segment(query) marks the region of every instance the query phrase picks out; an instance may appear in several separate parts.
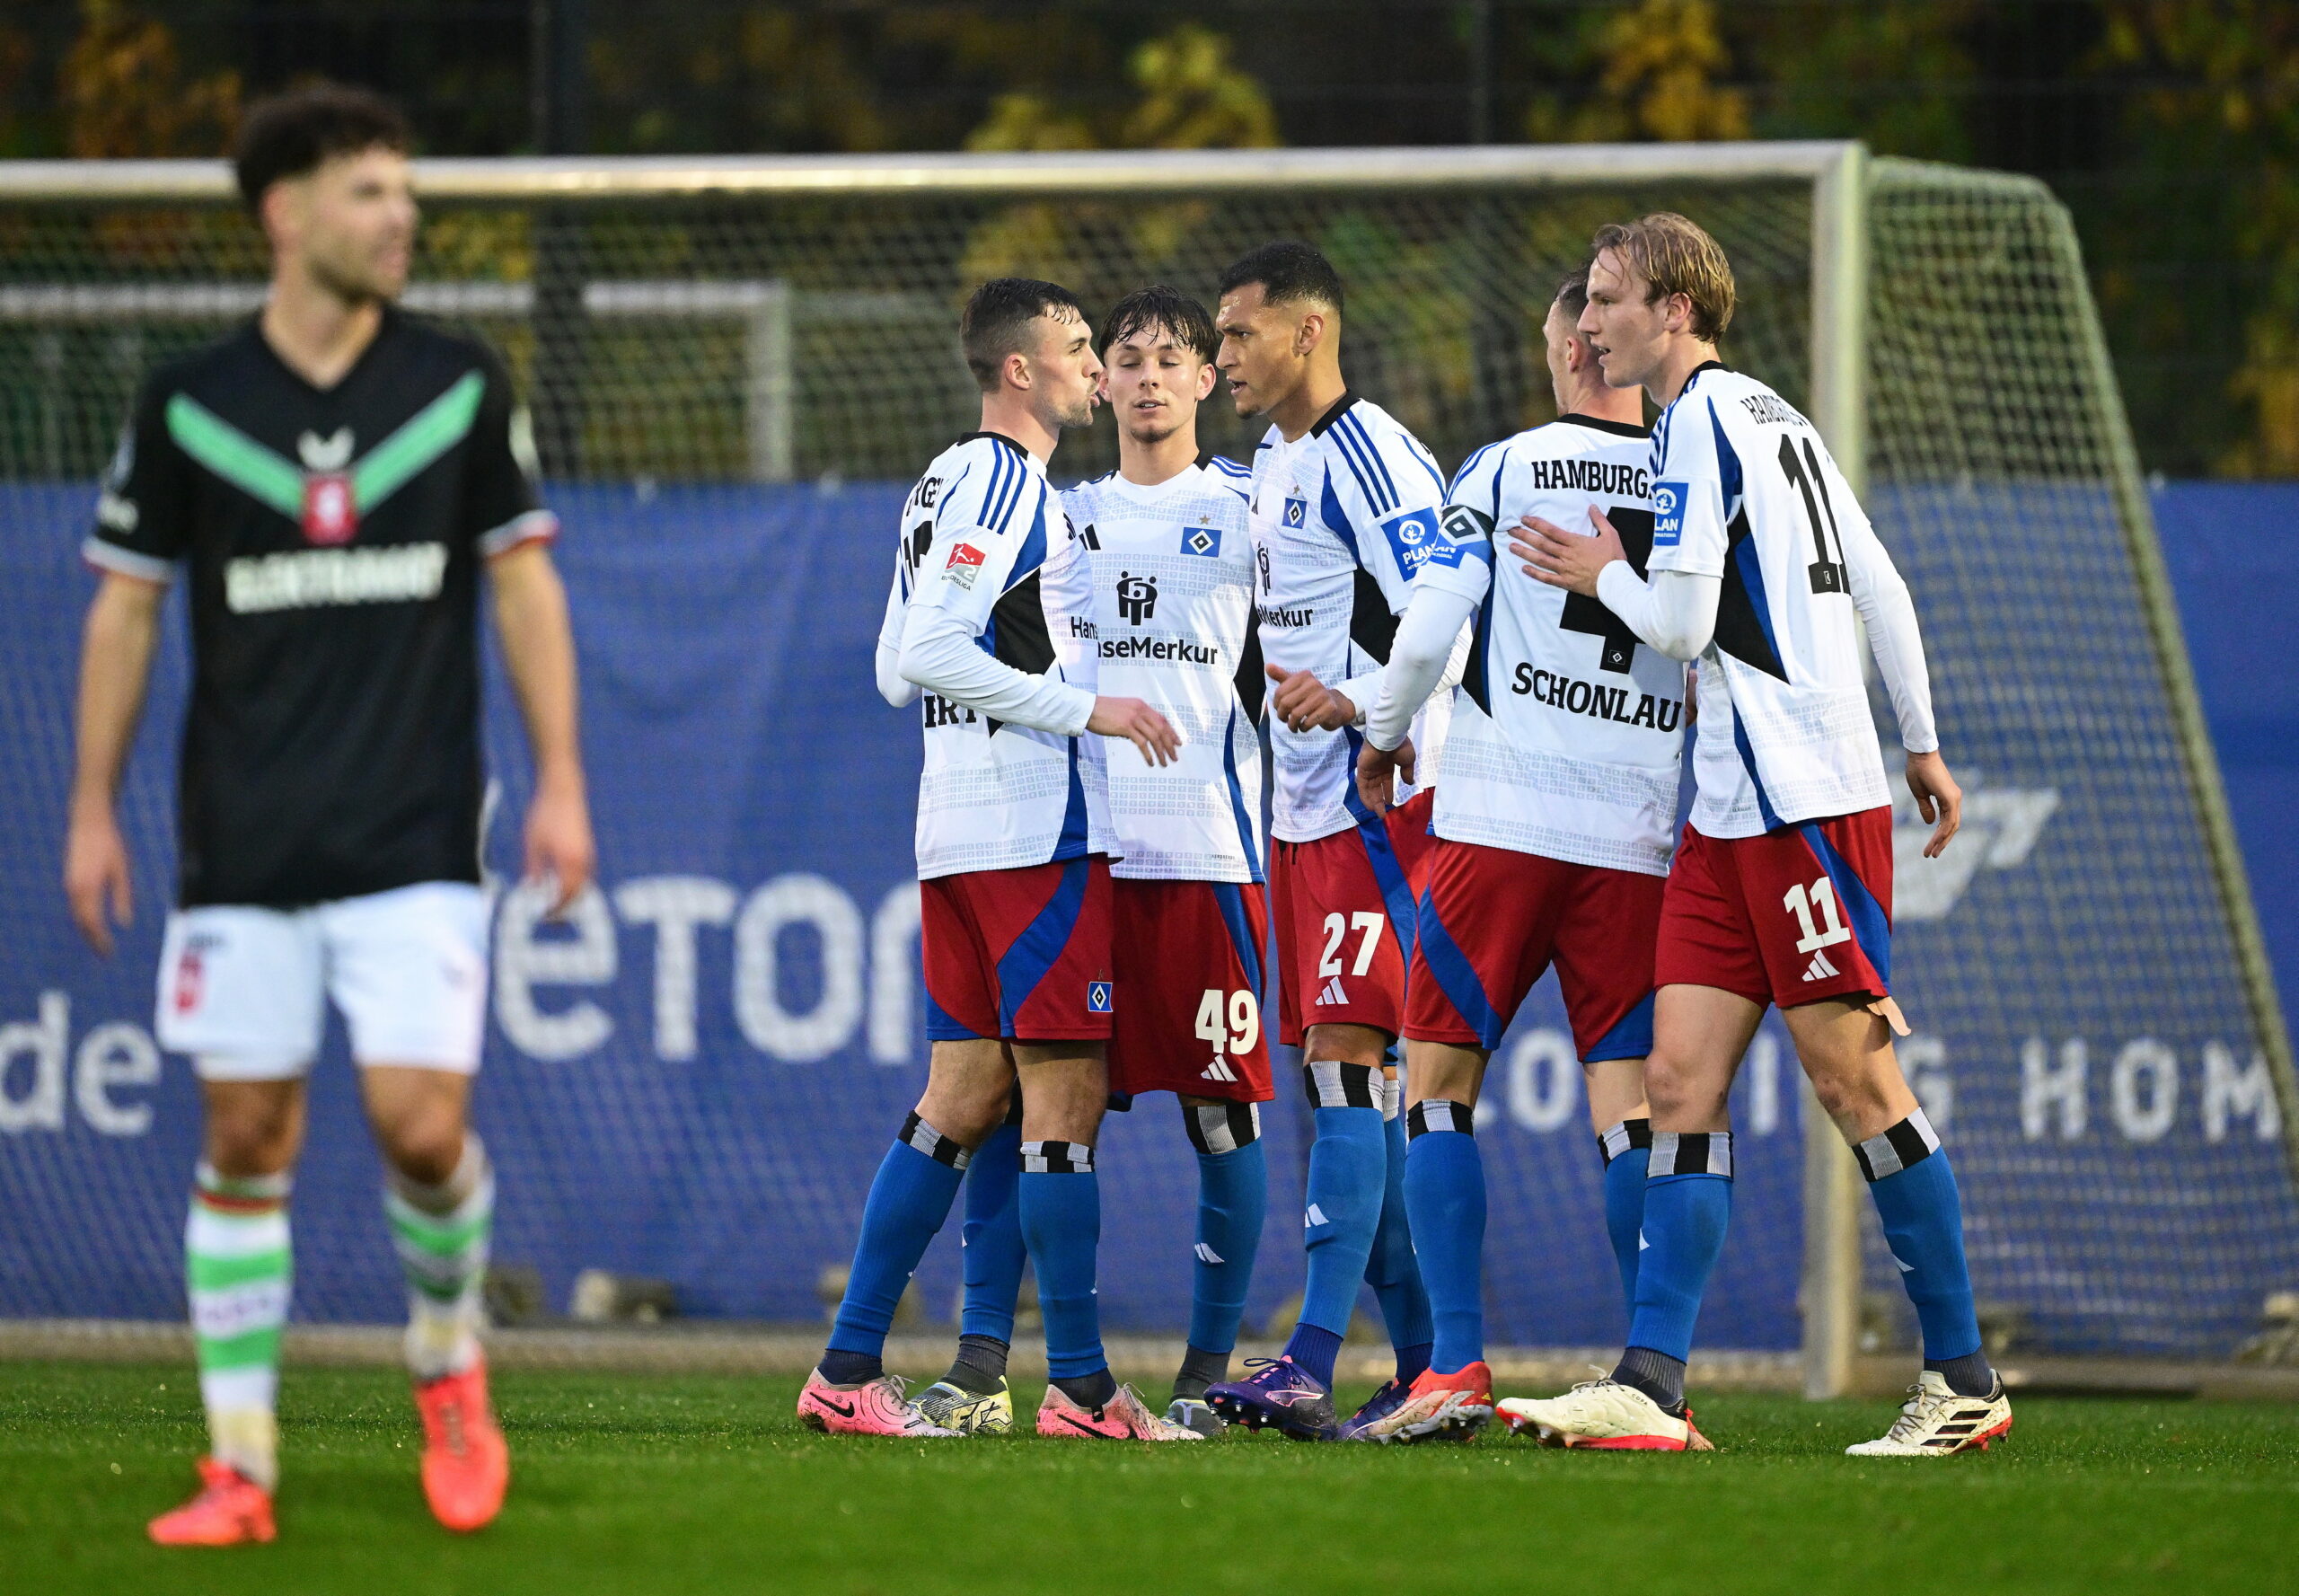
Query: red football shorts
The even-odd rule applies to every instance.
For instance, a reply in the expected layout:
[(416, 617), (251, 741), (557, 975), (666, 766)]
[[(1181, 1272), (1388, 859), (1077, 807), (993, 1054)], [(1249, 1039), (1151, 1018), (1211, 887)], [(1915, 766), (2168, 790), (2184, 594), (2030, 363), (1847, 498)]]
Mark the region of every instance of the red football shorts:
[(1094, 856), (1031, 867), (956, 874), (921, 882), (920, 948), (928, 1006), (927, 1032), (929, 1041), (1002, 1038), (1025, 1041), (1101, 1040), (1111, 1035), (1115, 1003), (1111, 953), (1111, 883), (1106, 858)]
[(1823, 999), (1859, 994), (1889, 996), (1893, 856), (1891, 810), (1881, 807), (1848, 816), (1793, 824), (1754, 837), (1716, 840), (1687, 826), (1666, 886), (1655, 970), (1656, 984), (1704, 984), (1786, 1008)]
[(1406, 968), (1415, 929), (1415, 896), (1434, 838), (1427, 832), (1435, 795), (1432, 788), (1379, 819), (1368, 818), (1349, 831), (1306, 842), (1272, 842), (1269, 877), (1277, 941), (1280, 1042), (1299, 1046), (1308, 1026), (1332, 1023), (1361, 1024), (1397, 1036), (1404, 1018)]
[(1112, 882), (1116, 977), (1126, 999), (1113, 1032), (1108, 1057), (1110, 1090), (1125, 1096), (1161, 1090), (1244, 1103), (1270, 1101), (1273, 1095), (1263, 1010), (1263, 966), (1268, 920), (1261, 885), (1117, 878)]
[(1585, 1063), (1645, 1056), (1651, 1051), (1654, 951), (1665, 886), (1661, 877), (1558, 860), (1498, 847), (1437, 839), (1418, 907), (1418, 938), (1412, 959), (1404, 1034), (1407, 1038), (1492, 1050), (1496, 1048), (1528, 993), (1554, 961), (1580, 1058)]

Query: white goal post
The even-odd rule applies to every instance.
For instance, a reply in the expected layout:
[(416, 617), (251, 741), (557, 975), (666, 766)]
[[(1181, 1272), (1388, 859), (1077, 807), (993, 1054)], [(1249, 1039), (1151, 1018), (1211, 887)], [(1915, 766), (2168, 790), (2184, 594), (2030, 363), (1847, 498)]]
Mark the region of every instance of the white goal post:
[[(1872, 157), (1861, 143), (1828, 142), (1039, 154), (418, 160), (415, 181), (426, 207), (576, 228), (612, 212), (622, 232), (586, 235), (571, 303), (597, 322), (725, 321), (738, 328), (739, 438), (708, 472), (771, 482), (893, 473), (865, 445), (885, 419), (865, 409), (810, 428), (808, 304), (827, 322), (935, 318), (962, 261), (1080, 260), (1123, 278), (1123, 250), (1050, 225), (1033, 209), (1075, 200), (1111, 209), (1110, 237), (1167, 237), (1123, 228), (1129, 205), (1195, 205), (1186, 219), (1356, 199), (1401, 239), (1383, 258), (1408, 261), (1363, 319), (1421, 314), (1414, 300), (1460, 211), (1492, 206), (1481, 261), (1537, 248), (1542, 207), (1742, 205), (1767, 266), (1743, 277), (1744, 306), (1767, 379), (1791, 384), (1909, 574), (1935, 649), (1958, 666), (1940, 673), (1944, 719), (2005, 800), (2051, 791), (2021, 811), (2054, 828), (1969, 867), (1903, 955), (1933, 1012), (1961, 1121), (1949, 1136), (1972, 1209), (1979, 1291), (2042, 1352), (2187, 1354), (2227, 1344), (2238, 1301), (2282, 1268), (2288, 1251), (2225, 1262), (2219, 1318), (2183, 1328), (2178, 1240), (2121, 1257), (2111, 1222), (2085, 1220), (2066, 1191), (2021, 1185), (2031, 1143), (2081, 1165), (2074, 1179), (2101, 1192), (2193, 1134), (2188, 1177), (2289, 1208), (2299, 1169), (2299, 1101), (2287, 1036), (2117, 387), (2066, 211), (2033, 180)], [(2170, 1131), (2115, 1142), (2042, 1114), (2030, 1054), (2083, 1058), (2086, 1036), (2101, 1055), (2160, 1036), (2177, 1082), (2196, 1058), (2257, 1056), (2272, 1089), (2269, 1174), (2238, 1136), (2173, 1116)], [(1802, 1389), (1816, 1398), (1852, 1389), (1873, 1311), (1876, 1251), (1854, 1160), (1807, 1095), (1802, 1155)], [(242, 259), (188, 260), (162, 272), (84, 269), (61, 246), (0, 265), (0, 338), (13, 328), (244, 314), (259, 290)], [(214, 211), (233, 201), (227, 168), (216, 161), (0, 162), (0, 216)], [(541, 268), (531, 278), (429, 280), (410, 295), (421, 307), (494, 324), (539, 316)], [(2073, 797), (2150, 760), (2170, 772), (2157, 786), (2093, 799), (2143, 807), (2155, 829), (2135, 842)], [(2096, 655), (2047, 666), (2013, 631), (2040, 618), (2117, 634)], [(2167, 879), (2116, 897), (2084, 860), (2130, 845), (2159, 860)], [(841, 269), (841, 228), (918, 254), (901, 279)], [(1486, 297), (1430, 338), (1457, 341), (1540, 306)], [(635, 242), (657, 211), (683, 218), (683, 253), (665, 265)], [(2013, 948), (2066, 959), (2028, 994), (2003, 967)], [(2087, 688), (2115, 696), (2117, 727), (2079, 728), (2069, 710)], [(1495, 414), (1528, 417), (1547, 402), (1538, 384), (1505, 378)], [(2026, 362), (1993, 406), (1966, 404), (2000, 361)], [(2129, 921), (2153, 917), (2171, 954), (2150, 972)], [(2126, 1336), (2107, 1301), (2137, 1289), (2153, 1304)], [(1413, 377), (1423, 344), (1384, 346), (1384, 375)], [(816, 281), (788, 264), (819, 235)], [(1286, 210), (1272, 230), (1323, 224)], [(2063, 1292), (2072, 1259), (2092, 1283)]]

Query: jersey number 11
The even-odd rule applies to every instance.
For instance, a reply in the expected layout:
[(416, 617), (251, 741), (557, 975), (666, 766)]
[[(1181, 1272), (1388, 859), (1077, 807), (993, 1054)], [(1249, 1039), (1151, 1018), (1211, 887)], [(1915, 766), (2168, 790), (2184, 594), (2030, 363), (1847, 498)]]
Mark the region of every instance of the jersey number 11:
[[(1801, 459), (1793, 439), (1784, 436), (1778, 458), (1789, 481), (1801, 494), (1818, 557), (1809, 569), (1810, 589), (1814, 594), (1835, 594), (1847, 591), (1840, 533), (1837, 527), (1832, 505), (1817, 455), (1808, 439)], [(1833, 533), (1838, 557), (1831, 560), (1828, 539)]]

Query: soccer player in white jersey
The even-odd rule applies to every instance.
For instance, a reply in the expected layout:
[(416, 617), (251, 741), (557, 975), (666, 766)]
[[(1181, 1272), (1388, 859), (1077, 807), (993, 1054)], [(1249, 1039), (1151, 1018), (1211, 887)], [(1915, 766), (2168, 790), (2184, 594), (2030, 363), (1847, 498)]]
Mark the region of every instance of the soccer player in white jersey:
[(288, 1201), (329, 1002), (343, 1013), (366, 1115), (383, 1155), (385, 1212), (410, 1292), (406, 1354), (427, 1435), (420, 1475), (432, 1512), (451, 1530), (473, 1530), (496, 1516), (509, 1477), (478, 1336), (496, 1183), (468, 1109), (485, 1033), (489, 904), (480, 883), (480, 595), (487, 593), (536, 757), (537, 783), (524, 836), (528, 875), (554, 877), (560, 909), (588, 882), (594, 850), (577, 745), (574, 654), (564, 593), (547, 551), (557, 528), (524, 465), (510, 380), (491, 348), (400, 312), (418, 221), (401, 115), (367, 92), (319, 84), (257, 107), (242, 125), (234, 175), (271, 251), (272, 277), (260, 314), (146, 379), (103, 489), (85, 554), (102, 579), (87, 617), (65, 885), (75, 920), (101, 953), (128, 906), (129, 866), (113, 811), (170, 586), (181, 570), (188, 595), (193, 681), (181, 753), (179, 905), (165, 925), (156, 1030), (163, 1046), (193, 1056), (205, 1124), (185, 1239), (189, 1298), (211, 1444), (198, 1496), (149, 1525), (155, 1542), (209, 1546), (274, 1539), (278, 1353), (295, 1274)]
[(1107, 1091), (1104, 1053), (1115, 1005), (1107, 859), (1090, 852), (1080, 735), (1126, 736), (1151, 763), (1168, 763), (1178, 748), (1170, 723), (1141, 701), (1103, 698), (1061, 679), (1039, 588), (1047, 550), (1063, 534), (1061, 507), (1044, 473), (1062, 428), (1089, 425), (1101, 369), (1082, 311), (1069, 290), (1035, 279), (997, 278), (976, 289), (962, 318), (961, 346), (982, 395), (981, 427), (937, 456), (905, 502), (876, 670), (881, 692), (898, 706), (923, 698), (925, 754), (916, 834), (930, 1065), (927, 1089), (876, 1173), (848, 1284), (824, 1355), (799, 1397), (798, 1417), (825, 1432), (945, 1438), (959, 1433), (929, 1421), (882, 1367), (883, 1345), (903, 1291), (948, 1211), (971, 1154), (1001, 1123), (1018, 1081), (1023, 1114), (1016, 1210), (1040, 1288), (1051, 1381), (1036, 1421), (1041, 1434), (1194, 1441), (1114, 1380), (1101, 1346), (1094, 1288), (1100, 1205), (1092, 1151)]
[(1121, 1001), (1110, 1048), (1110, 1087), (1115, 1095), (1175, 1092), (1200, 1168), (1190, 1332), (1167, 1418), (1209, 1434), (1222, 1427), (1202, 1396), (1228, 1375), (1266, 1209), (1266, 1172), (1258, 1106), (1273, 1096), (1262, 1010), (1267, 921), (1262, 861), (1259, 709), (1264, 688), (1253, 614), (1256, 563), (1246, 512), (1250, 473), (1227, 459), (1199, 460), (1196, 412), (1214, 386), (1218, 339), (1210, 313), (1196, 300), (1162, 285), (1137, 291), (1114, 307), (1097, 339), (1119, 440), (1119, 468), (1062, 495), (1072, 534), (1065, 552), (1050, 559), (1046, 602), (1098, 692), (1141, 698), (1167, 716), (1185, 740), (1178, 761), (1157, 767), (1126, 744), (1101, 744), (1117, 937), (1114, 957)]
[[(1363, 712), (1370, 707), (1415, 572), (1449, 546), (1439, 529), (1446, 484), (1429, 452), (1386, 411), (1346, 388), (1339, 360), (1344, 287), (1326, 258), (1304, 242), (1275, 242), (1248, 252), (1220, 280), (1219, 362), (1240, 415), (1266, 417), (1271, 424), (1254, 457), (1250, 521), (1258, 574), (1260, 636), (1269, 676), (1274, 788), (1270, 882), (1277, 939), (1280, 1041), (1300, 1047), (1315, 1124), (1304, 1212), (1308, 1272), (1300, 1319), (1283, 1354), (1242, 1381), (1216, 1383), (1207, 1398), (1222, 1417), (1306, 1438), (1348, 1437), (1395, 1406), (1426, 1365), (1431, 1331), (1403, 1205), (1405, 1142), (1387, 1052), (1401, 1026), (1414, 917), (1413, 875), (1428, 842), (1426, 795), (1382, 817), (1361, 803), (1352, 780)], [(1334, 1361), (1362, 1280), (1374, 1284), (1397, 1357), (1396, 1375), (1348, 1423), (1337, 1425), (1331, 1398)], [(1415, 727), (1417, 745), (1433, 753), (1449, 702), (1434, 701)]]
[(1649, 441), (1638, 391), (1608, 387), (1575, 325), (1586, 303), (1586, 273), (1575, 272), (1562, 286), (1543, 327), (1559, 419), (1479, 451), (1459, 472), (1449, 491), (1441, 545), (1424, 564), (1398, 630), (1357, 768), (1362, 798), (1378, 810), (1414, 757), (1406, 725), (1438, 679), (1464, 622), (1475, 621), (1470, 661), (1447, 745), (1405, 1011), (1408, 1212), (1436, 1332), (1431, 1362), (1399, 1409), (1369, 1427), (1369, 1439), (1401, 1442), (1473, 1433), (1493, 1415), (1490, 1370), (1484, 1360), (1481, 1264), (1487, 1202), (1473, 1118), (1486, 1064), (1532, 986), (1555, 963), (1604, 1159), (1608, 1229), (1632, 1309), (1645, 1177), (1631, 1151), (1650, 1143), (1641, 1076), (1652, 1037), (1652, 962), (1677, 805), (1683, 740), (1685, 666), (1640, 641), (1595, 601), (1530, 579), (1513, 560), (1493, 561), (1494, 531), (1531, 515), (1584, 530), (1607, 515), (1639, 569), (1650, 545)]
[(1525, 525), (1527, 569), (1546, 582), (1601, 601), (1647, 646), (1701, 664), (1696, 803), (1667, 884), (1657, 955), (1655, 1036), (1645, 1073), (1653, 1131), (1634, 1318), (1615, 1374), (1553, 1401), (1504, 1403), (1518, 1422), (1560, 1443), (1675, 1451), (1688, 1443), (1682, 1382), (1700, 1300), (1727, 1230), (1733, 1167), (1727, 1093), (1767, 1003), (1779, 1005), (1817, 1098), (1855, 1151), (1924, 1336), (1920, 1381), (1887, 1436), (1849, 1449), (1861, 1455), (1939, 1456), (1985, 1446), (2011, 1428), (2011, 1408), (1982, 1349), (1963, 1248), (1959, 1195), (1946, 1155), (1896, 1063), (1891, 1034), (1906, 1028), (1889, 995), (1892, 830), (1888, 789), (1862, 677), (1861, 629), (1896, 708), (1909, 789), (1934, 830), (1923, 852), (1936, 858), (1959, 827), (1961, 794), (1939, 754), (1922, 646), (1908, 591), (1814, 428), (1776, 392), (1717, 359), (1735, 297), (1730, 265), (1713, 239), (1683, 216), (1662, 213), (1599, 231), (1582, 326), (1609, 384), (1644, 389), (1661, 408), (1652, 450), (1651, 579), (1638, 577), (1610, 525), (1595, 517), (1593, 537), (1537, 519)]

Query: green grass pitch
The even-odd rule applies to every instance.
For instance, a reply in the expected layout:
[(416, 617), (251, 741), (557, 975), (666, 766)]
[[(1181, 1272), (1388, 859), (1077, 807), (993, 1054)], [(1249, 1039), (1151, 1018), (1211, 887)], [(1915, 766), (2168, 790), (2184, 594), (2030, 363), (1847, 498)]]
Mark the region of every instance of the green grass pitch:
[(2269, 1592), (2299, 1590), (2299, 1409), (2040, 1398), (2022, 1403), (2013, 1437), (1987, 1456), (1905, 1464), (1847, 1460), (1840, 1448), (1881, 1432), (1889, 1404), (1695, 1396), (1715, 1455), (1566, 1455), (1494, 1434), (1469, 1447), (1308, 1447), (1265, 1436), (1158, 1448), (1018, 1438), (912, 1444), (815, 1437), (791, 1418), (795, 1380), (511, 1373), (496, 1382), (516, 1471), (503, 1518), (480, 1536), (454, 1539), (430, 1523), (414, 1482), (418, 1433), (401, 1381), (381, 1371), (291, 1371), (285, 1380), (281, 1539), (270, 1548), (163, 1552), (143, 1542), (143, 1521), (186, 1495), (203, 1434), (189, 1369), (0, 1364), (0, 1589), (48, 1596), (199, 1592), (474, 1596), (577, 1593), (1088, 1592)]

